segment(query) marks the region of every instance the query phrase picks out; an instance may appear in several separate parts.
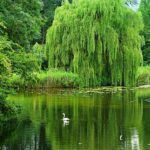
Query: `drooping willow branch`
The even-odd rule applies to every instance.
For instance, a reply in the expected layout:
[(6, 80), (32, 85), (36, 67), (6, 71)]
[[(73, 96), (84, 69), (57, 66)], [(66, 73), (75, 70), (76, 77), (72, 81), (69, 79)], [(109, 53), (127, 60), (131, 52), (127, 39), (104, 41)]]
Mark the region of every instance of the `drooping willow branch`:
[(81, 85), (85, 86), (108, 85), (115, 85), (134, 86), (135, 82), (136, 74), (138, 66), (142, 63), (142, 54), (140, 48), (141, 48), (142, 38), (139, 34), (143, 27), (143, 25), (140, 13), (137, 13), (124, 6), (122, 0), (92, 0), (75, 0), (71, 4), (67, 1), (64, 2), (62, 6), (56, 9), (55, 16), (53, 24), (49, 29), (47, 33), (47, 39), (46, 45), (49, 52), (49, 67), (64, 68), (69, 68), (73, 72), (78, 74), (82, 80)]

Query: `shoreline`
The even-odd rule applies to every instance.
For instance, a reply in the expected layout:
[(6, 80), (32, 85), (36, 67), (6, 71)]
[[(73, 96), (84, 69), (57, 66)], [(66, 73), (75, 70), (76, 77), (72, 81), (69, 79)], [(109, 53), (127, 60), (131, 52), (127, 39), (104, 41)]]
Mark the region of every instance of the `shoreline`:
[(112, 86), (106, 86), (91, 88), (80, 88), (66, 87), (68, 88), (64, 87), (44, 87), (32, 88), (28, 88), (24, 90), (22, 89), (16, 91), (16, 93), (24, 92), (27, 93), (36, 93), (34, 92), (43, 93), (52, 93), (63, 92), (67, 92), (76, 91), (81, 94), (84, 93), (100, 93), (98, 94), (107, 93), (115, 93), (125, 91), (132, 91), (146, 89), (150, 89), (150, 85), (142, 85), (144, 86), (132, 87), (115, 86), (114, 87)]

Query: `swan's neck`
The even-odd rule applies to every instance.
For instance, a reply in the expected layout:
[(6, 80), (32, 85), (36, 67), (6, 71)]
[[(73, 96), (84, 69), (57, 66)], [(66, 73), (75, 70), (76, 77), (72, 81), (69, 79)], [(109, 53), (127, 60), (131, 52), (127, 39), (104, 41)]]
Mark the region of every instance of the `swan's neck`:
[(65, 118), (65, 114), (63, 114), (63, 118)]

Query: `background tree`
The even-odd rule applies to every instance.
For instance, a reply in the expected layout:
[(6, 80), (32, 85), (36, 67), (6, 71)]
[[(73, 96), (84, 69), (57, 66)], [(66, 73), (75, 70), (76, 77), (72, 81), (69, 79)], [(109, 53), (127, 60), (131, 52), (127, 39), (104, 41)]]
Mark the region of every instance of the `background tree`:
[(42, 10), (43, 5), (41, 0), (14, 0), (1, 0), (0, 3), (0, 18), (3, 19), (4, 22), (6, 27), (7, 27), (7, 32), (9, 39), (25, 48), (26, 50), (30, 50), (32, 45), (40, 38), (40, 30), (43, 23), (42, 24), (42, 19), (40, 11)]
[(44, 19), (45, 20), (44, 25), (41, 30), (42, 31), (41, 42), (44, 43), (45, 43), (45, 38), (46, 32), (49, 27), (50, 25), (51, 27), (54, 17), (55, 9), (58, 8), (56, 7), (61, 5), (61, 1), (63, 0), (42, 0), (43, 2), (43, 8), (41, 12), (42, 14), (42, 16)]
[(145, 65), (150, 65), (150, 0), (142, 0), (141, 3), (141, 8), (140, 8), (142, 12), (144, 23), (144, 29), (143, 33), (145, 38), (145, 44), (142, 49), (143, 53), (144, 61)]

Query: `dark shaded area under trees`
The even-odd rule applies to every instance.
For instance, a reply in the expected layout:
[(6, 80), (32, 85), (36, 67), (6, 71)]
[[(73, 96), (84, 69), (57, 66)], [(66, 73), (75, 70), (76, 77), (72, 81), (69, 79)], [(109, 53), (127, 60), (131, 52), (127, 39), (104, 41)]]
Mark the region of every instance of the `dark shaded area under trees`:
[(150, 65), (150, 0), (143, 0), (141, 1), (141, 5), (140, 9), (142, 13), (143, 17), (144, 25), (144, 29), (143, 34), (145, 39), (145, 43), (143, 47), (142, 48), (143, 56), (144, 60), (144, 64), (146, 65)]

